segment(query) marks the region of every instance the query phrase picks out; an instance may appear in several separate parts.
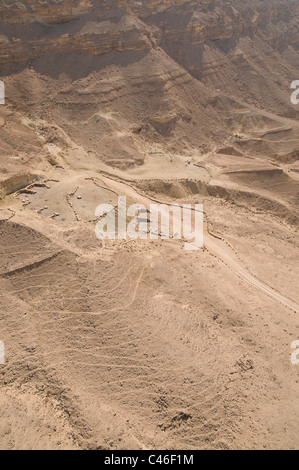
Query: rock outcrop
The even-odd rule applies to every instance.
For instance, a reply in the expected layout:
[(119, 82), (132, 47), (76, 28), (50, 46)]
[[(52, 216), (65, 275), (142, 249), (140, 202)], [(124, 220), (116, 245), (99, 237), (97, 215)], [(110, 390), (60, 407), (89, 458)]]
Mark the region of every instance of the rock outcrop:
[[(270, 112), (276, 129), (285, 128), (280, 118), (297, 118), (297, 113), (290, 101), (290, 83), (297, 78), (299, 38), (299, 19), (298, 2), (294, 0), (234, 1), (229, 2), (210, 0), (144, 0), (53, 0), (45, 1), (29, 0), (17, 1), (1, 0), (0, 5), (0, 73), (6, 82), (8, 104), (49, 121), (53, 121), (80, 145), (99, 154), (100, 158), (118, 165), (140, 163), (151, 142), (159, 143), (165, 151), (187, 153), (195, 148), (204, 153), (224, 144), (236, 147), (241, 151), (283, 156), (298, 151), (292, 129), (283, 133), (276, 146), (271, 140), (259, 142), (260, 127), (270, 118), (262, 113)], [(131, 132), (133, 122), (141, 132)], [(107, 113), (117, 113), (107, 120)], [(96, 115), (100, 115), (100, 119), (91, 119)]]

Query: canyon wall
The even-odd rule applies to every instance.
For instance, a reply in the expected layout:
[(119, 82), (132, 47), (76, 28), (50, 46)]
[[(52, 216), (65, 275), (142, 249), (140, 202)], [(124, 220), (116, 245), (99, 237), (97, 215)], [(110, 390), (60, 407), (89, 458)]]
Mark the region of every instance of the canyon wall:
[[(290, 100), (290, 84), (298, 78), (299, 16), (298, 2), (294, 0), (239, 1), (191, 0), (142, 1), (130, 0), (78, 0), (26, 1), (0, 0), (0, 79), (5, 79), (7, 91), (7, 102), (17, 110), (35, 115), (58, 125), (80, 145), (98, 153), (103, 160), (120, 166), (123, 162), (142, 163), (144, 154), (153, 143), (162, 145), (163, 151), (187, 154), (195, 149), (204, 153), (226, 145), (236, 147), (238, 151), (285, 159), (299, 151), (291, 122), (288, 129), (275, 117), (297, 119), (298, 115)], [(282, 129), (278, 139), (262, 139), (263, 129), (267, 129), (269, 118), (273, 129)]]

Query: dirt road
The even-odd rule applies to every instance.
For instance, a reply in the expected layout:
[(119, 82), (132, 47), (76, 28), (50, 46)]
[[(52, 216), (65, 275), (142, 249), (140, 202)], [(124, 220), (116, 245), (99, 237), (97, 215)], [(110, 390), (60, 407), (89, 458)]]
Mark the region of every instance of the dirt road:
[[(204, 247), (210, 252), (225, 263), (236, 275), (261, 292), (291, 310), (295, 313), (299, 313), (299, 306), (290, 299), (276, 291), (271, 287), (265, 284), (247, 271), (240, 263), (236, 256), (233, 252), (223, 241), (216, 238), (211, 235), (208, 230), (207, 223), (204, 223)], [(139, 193), (130, 183), (118, 181), (115, 180), (106, 176), (105, 177), (101, 176), (101, 180), (109, 187), (120, 195), (125, 195), (130, 197), (139, 203), (144, 205), (149, 209), (150, 204), (163, 202)]]

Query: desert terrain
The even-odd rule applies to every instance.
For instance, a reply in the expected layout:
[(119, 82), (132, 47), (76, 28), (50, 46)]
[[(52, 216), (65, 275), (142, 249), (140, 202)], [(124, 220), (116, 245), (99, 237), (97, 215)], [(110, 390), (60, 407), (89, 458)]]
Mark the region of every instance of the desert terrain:
[[(5, 104), (0, 105), (0, 339), (5, 347), (5, 363), (0, 366), (0, 450), (72, 449), (77, 450), (185, 449), (190, 450), (299, 449), (299, 366), (291, 362), (292, 343), (299, 340), (299, 232), (299, 105), (291, 103), (291, 83), (299, 79), (299, 6), (297, 0), (142, 0), (0, 0), (0, 80), (5, 84)], [(183, 239), (99, 240), (96, 236), (96, 208), (101, 204), (117, 205), (119, 195), (148, 209), (152, 203), (204, 205), (204, 244), (201, 250), (185, 251)]]

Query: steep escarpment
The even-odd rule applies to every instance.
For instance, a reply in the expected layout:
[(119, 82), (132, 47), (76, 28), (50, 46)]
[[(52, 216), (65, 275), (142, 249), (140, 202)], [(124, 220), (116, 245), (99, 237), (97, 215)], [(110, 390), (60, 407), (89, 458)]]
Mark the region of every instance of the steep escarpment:
[(40, 0), (1, 0), (0, 5), (0, 10), (1, 20), (13, 24), (21, 23), (22, 24), (27, 24), (33, 21), (52, 23), (59, 23), (73, 19), (85, 13), (90, 12), (92, 8), (92, 4), (90, 0), (49, 0), (45, 2)]
[(213, 0), (203, 2), (179, 0), (175, 2), (156, 2), (152, 1), (138, 2), (130, 1), (131, 8), (148, 24), (158, 27), (160, 43), (167, 53), (210, 88), (215, 88), (261, 107), (288, 115), (287, 107), (288, 101), (287, 91), (299, 65), (298, 53), (299, 43), (299, 7), (296, 1), (283, 1), (221, 2)]
[[(200, 154), (225, 146), (232, 146), (242, 152), (286, 160), (286, 156), (297, 152), (296, 130), (291, 122), (283, 119), (296, 118), (296, 111), (290, 101), (290, 83), (296, 78), (298, 35), (298, 5), (294, 2), (277, 1), (273, 10), (273, 2), (207, 2), (178, 0), (174, 2), (128, 2), (124, 0), (82, 1), (75, 2), (1, 2), (1, 34), (0, 67), (7, 89), (7, 104), (21, 112), (26, 111), (30, 130), (36, 130), (38, 146), (41, 142), (39, 124), (30, 123), (31, 117), (56, 125), (77, 144), (113, 165), (124, 167), (142, 163), (154, 144), (160, 145), (162, 152), (179, 153), (186, 156), (198, 149)], [(276, 138), (262, 139), (271, 120), (270, 131), (277, 130)], [(49, 160), (47, 149), (45, 159)]]
[(247, 34), (258, 36), (272, 45), (285, 46), (292, 44), (298, 47), (299, 38), (298, 33), (298, 5), (295, 0), (287, 1), (275, 0), (271, 2), (254, 0), (250, 2), (241, 2), (234, 0), (227, 2), (221, 2), (213, 0), (200, 1), (192, 0), (170, 0), (162, 2), (147, 0), (140, 2), (129, 0), (129, 5), (137, 15), (150, 24), (156, 24), (161, 30), (165, 39), (173, 40), (177, 44), (189, 42), (195, 44), (205, 43), (210, 40), (225, 40)]
[(50, 2), (41, 9), (37, 7), (36, 3), (27, 6), (31, 15), (27, 18), (17, 9), (16, 14), (13, 18), (14, 23), (5, 21), (1, 23), (1, 48), (0, 63), (14, 62), (19, 63), (45, 56), (56, 54), (63, 56), (73, 53), (100, 55), (113, 51), (136, 50), (147, 50), (151, 48), (152, 44), (149, 38), (151, 29), (128, 12), (125, 6), (126, 2), (119, 2), (109, 3), (109, 9), (106, 2), (99, 2), (79, 4), (78, 9), (70, 7), (72, 1), (65, 5), (62, 1), (58, 6)]

